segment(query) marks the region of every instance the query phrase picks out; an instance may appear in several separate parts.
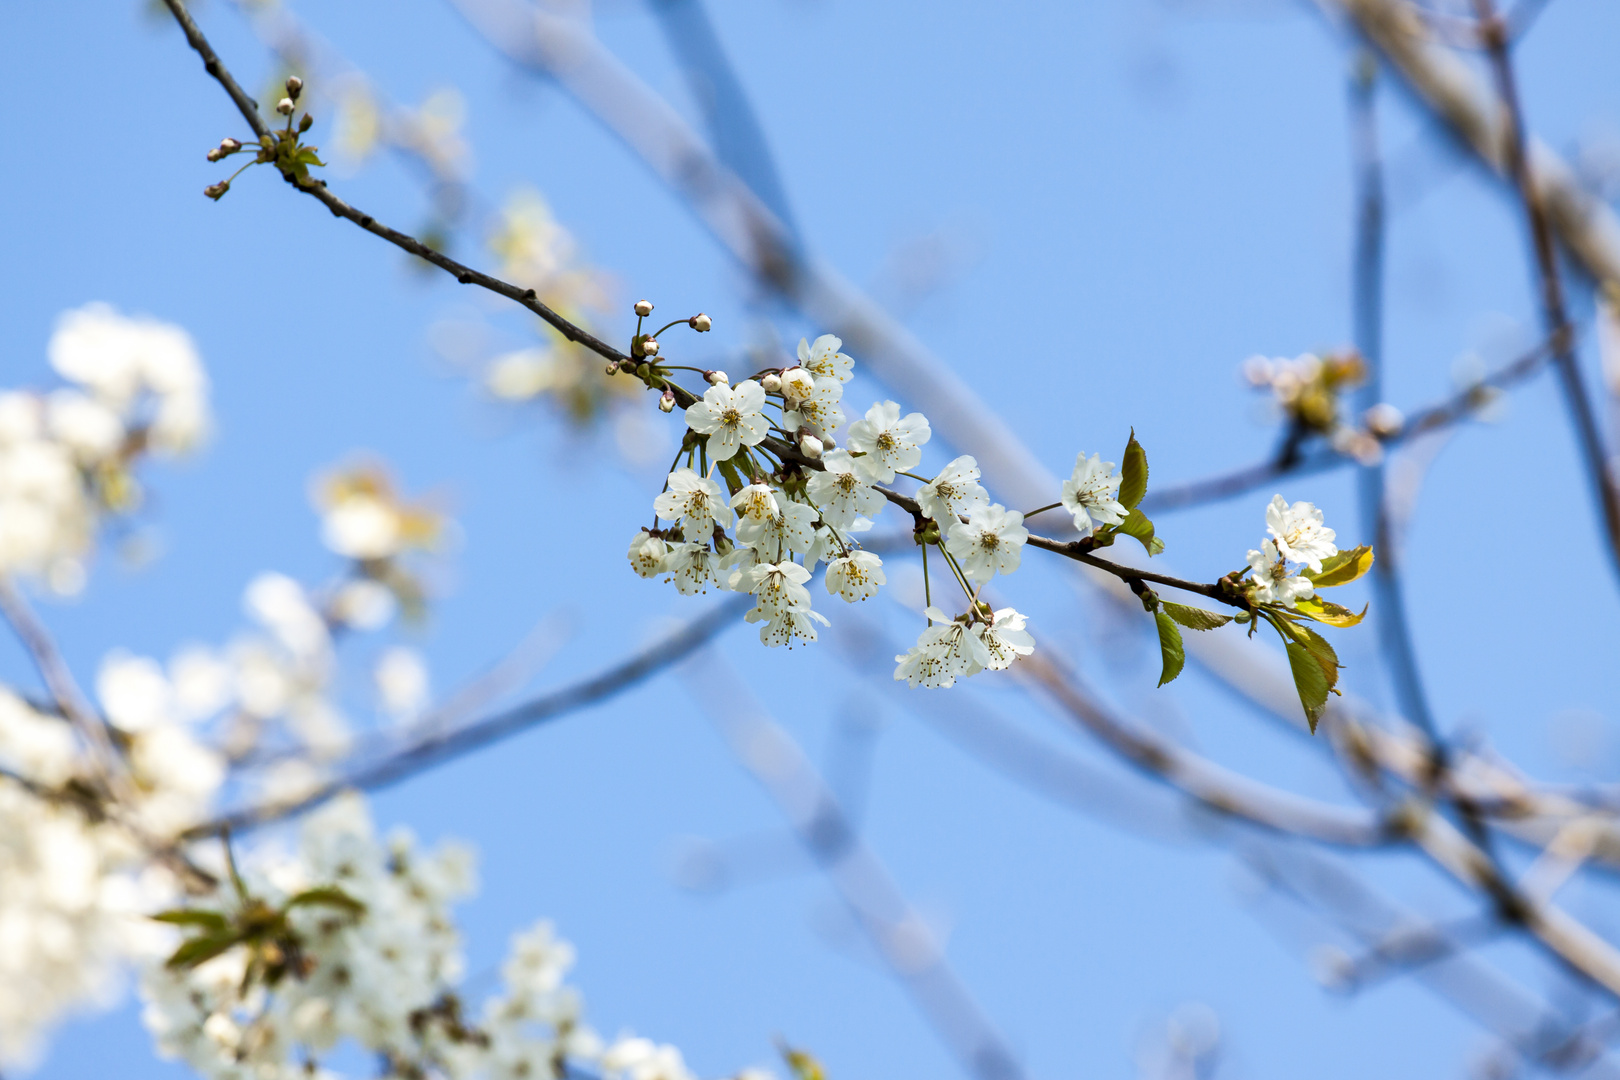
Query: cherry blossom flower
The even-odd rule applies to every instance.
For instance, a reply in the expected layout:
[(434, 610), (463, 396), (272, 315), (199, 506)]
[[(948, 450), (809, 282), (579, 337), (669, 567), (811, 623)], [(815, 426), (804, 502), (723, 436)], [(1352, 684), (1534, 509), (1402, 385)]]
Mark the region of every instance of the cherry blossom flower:
[(668, 573), (681, 595), (692, 595), (706, 591), (711, 583), (717, 584), (716, 567), (717, 560), (707, 543), (687, 542), (672, 545), (662, 567), (663, 572)]
[(842, 346), (842, 340), (832, 334), (825, 334), (818, 337), (812, 345), (802, 338), (798, 346), (797, 356), (801, 365), (819, 378), (835, 378), (842, 383), (847, 383), (852, 378), (853, 362), (851, 357), (839, 351)]
[(789, 409), (793, 408), (797, 402), (812, 395), (815, 388), (815, 373), (804, 367), (794, 367), (783, 371), (779, 379), (780, 388)]
[(1256, 603), (1280, 603), (1292, 609), (1298, 600), (1311, 598), (1315, 589), (1307, 577), (1292, 575), (1276, 541), (1266, 539), (1259, 550), (1250, 550), (1247, 555), (1248, 564), (1253, 570), (1251, 597)]
[[(815, 377), (811, 390), (805, 395), (787, 398), (789, 407), (784, 415), (784, 426), (791, 431), (804, 426), (821, 435), (830, 434), (844, 423), (845, 417), (841, 405), (843, 386), (836, 378)], [(784, 391), (790, 385), (784, 379)]]
[(989, 504), (988, 494), (983, 486), (978, 483), (981, 474), (975, 458), (970, 455), (963, 455), (948, 463), (933, 480), (918, 490), (916, 498), (924, 514), (935, 520), (941, 529), (947, 529), (973, 508)]
[(870, 483), (887, 483), (893, 480), (896, 472), (909, 470), (921, 461), (921, 446), (929, 441), (931, 431), (927, 420), (921, 413), (913, 412), (901, 418), (898, 404), (891, 400), (872, 405), (863, 418), (850, 424), (847, 442), (850, 449), (864, 455), (857, 460)]
[(655, 577), (663, 568), (663, 563), (668, 551), (668, 546), (664, 540), (651, 536), (647, 529), (642, 529), (634, 537), (629, 548), (628, 557), (634, 571), (643, 578)]
[(729, 527), (736, 520), (726, 497), (726, 491), (711, 473), (708, 477), (700, 477), (691, 468), (683, 468), (669, 474), (667, 490), (654, 499), (654, 510), (661, 520), (679, 522), (683, 537), (689, 540), (705, 540), (712, 534), (716, 523)]
[(738, 542), (755, 547), (765, 555), (781, 559), (785, 553), (804, 553), (809, 549), (814, 539), (815, 509), (802, 503), (793, 502), (783, 499), (780, 504), (779, 511), (774, 517), (762, 519), (746, 519), (737, 526)]
[(999, 504), (971, 508), (966, 522), (953, 522), (948, 531), (946, 547), (970, 579), (981, 582), (989, 581), (996, 573), (1009, 574), (1018, 569), (1023, 547), (1030, 533), (1022, 526), (1023, 514), (1009, 511)]
[(757, 606), (745, 615), (745, 622), (764, 622), (760, 629), (761, 643), (772, 647), (791, 646), (794, 640), (813, 642), (818, 637), (813, 621), (828, 626), (828, 621), (821, 615), (808, 607), (786, 607), (773, 612), (766, 612)]
[(748, 572), (749, 592), (757, 597), (757, 610), (772, 614), (790, 607), (809, 607), (811, 603), (810, 595), (804, 584), (810, 578), (810, 570), (789, 560), (778, 563), (761, 563)]
[(828, 593), (841, 596), (848, 602), (866, 599), (877, 594), (879, 586), (886, 584), (886, 578), (882, 570), (881, 559), (874, 553), (857, 549), (844, 556), (829, 561), (825, 580)]
[(953, 686), (956, 678), (989, 666), (992, 658), (980, 636), (963, 623), (952, 619), (937, 608), (929, 607), (926, 614), (934, 622), (920, 634), (916, 645), (905, 653), (896, 656), (897, 666), (894, 677), (896, 681), (906, 681), (910, 687), (947, 688)]
[(1018, 656), (1030, 655), (1034, 649), (1034, 639), (1025, 629), (1028, 618), (1011, 607), (994, 610), (991, 625), (979, 624), (977, 629), (991, 660), (982, 666), (989, 670), (1002, 670), (1010, 666)]
[[(882, 510), (886, 501), (883, 495), (865, 481), (858, 470), (857, 459), (846, 450), (836, 449), (825, 454), (822, 459), (824, 470), (812, 473), (807, 486), (807, 495), (821, 513), (824, 522), (846, 532), (863, 531)], [(856, 525), (863, 520), (867, 526)]]
[(1099, 454), (1092, 454), (1089, 460), (1083, 452), (1077, 455), (1071, 477), (1063, 483), (1061, 501), (1071, 514), (1076, 528), (1084, 536), (1090, 536), (1097, 525), (1120, 524), (1130, 512), (1116, 499), (1123, 477), (1116, 472), (1114, 462), (1101, 462)]
[(1336, 532), (1323, 526), (1323, 513), (1311, 502), (1301, 501), (1289, 506), (1283, 496), (1279, 494), (1274, 496), (1266, 511), (1267, 531), (1274, 538), (1276, 549), (1282, 557), (1309, 565), (1313, 571), (1321, 572), (1323, 559), (1337, 554), (1338, 550), (1334, 543)]
[(745, 543), (739, 543), (734, 546), (720, 558), (717, 573), (718, 580), (723, 588), (736, 592), (749, 592), (752, 586), (751, 571), (764, 561), (759, 551), (752, 546)]
[(709, 387), (702, 399), (686, 409), (686, 422), (692, 430), (708, 436), (708, 454), (714, 462), (730, 459), (744, 446), (755, 446), (769, 434), (770, 425), (763, 412), (765, 397), (764, 389), (754, 380), (747, 380), (734, 387), (721, 383)]
[(776, 516), (780, 510), (776, 491), (768, 484), (757, 482), (745, 487), (732, 498), (730, 504), (742, 521), (759, 521)]

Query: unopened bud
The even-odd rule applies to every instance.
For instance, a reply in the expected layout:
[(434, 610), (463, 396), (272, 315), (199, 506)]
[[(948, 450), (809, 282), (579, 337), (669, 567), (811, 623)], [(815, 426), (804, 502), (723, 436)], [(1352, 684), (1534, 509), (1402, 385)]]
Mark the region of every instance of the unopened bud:
[(222, 181), (205, 188), (205, 195), (217, 201), (228, 191), (230, 186), (228, 181)]
[(774, 373), (770, 373), (765, 375), (761, 380), (762, 388), (768, 393), (776, 393), (780, 392), (782, 385), (781, 377)]
[(224, 156), (223, 151), (218, 148), (214, 148), (206, 153), (207, 160), (211, 162), (217, 162)]
[(787, 401), (794, 402), (808, 398), (814, 391), (814, 379), (812, 374), (802, 367), (794, 367), (783, 373), (781, 377), (782, 391)]
[(219, 149), (224, 153), (233, 153), (242, 149), (242, 143), (234, 138), (226, 137), (220, 144)]
[(823, 453), (823, 442), (813, 434), (806, 432), (800, 436), (799, 447), (802, 454), (811, 460), (819, 460)]
[(1400, 433), (1404, 426), (1404, 416), (1397, 407), (1387, 402), (1381, 402), (1368, 409), (1362, 418), (1369, 433), (1380, 439), (1392, 438)]
[(286, 89), (291, 99), (296, 101), (300, 95), (303, 87), (303, 82), (298, 76), (291, 76), (286, 81)]
[(699, 332), (707, 332), (711, 330), (712, 326), (712, 320), (706, 314), (700, 313), (688, 320), (691, 327)]
[(290, 98), (283, 98), (278, 103), (276, 107), (276, 111), (283, 116), (289, 116), (294, 110), (294, 101)]
[(644, 355), (649, 356), (656, 356), (660, 348), (659, 342), (654, 339), (648, 338), (643, 341), (641, 348)]
[(647, 363), (643, 362), (635, 367), (634, 371), (637, 376), (646, 379), (651, 373), (651, 366)]
[(729, 385), (729, 378), (726, 372), (719, 370), (705, 372), (705, 380), (712, 385)]
[(314, 122), (312, 115), (306, 112), (301, 119), (298, 125), (298, 129), (300, 133), (307, 132)]
[(618, 362), (610, 359), (605, 366), (605, 374), (608, 376), (614, 376), (619, 372), (620, 366)]
[(655, 306), (649, 300), (640, 300), (635, 303), (634, 308), (635, 313), (640, 317), (645, 317), (651, 314)]
[(661, 411), (667, 413), (672, 412), (676, 403), (676, 399), (672, 390), (665, 390), (659, 399), (658, 406)]

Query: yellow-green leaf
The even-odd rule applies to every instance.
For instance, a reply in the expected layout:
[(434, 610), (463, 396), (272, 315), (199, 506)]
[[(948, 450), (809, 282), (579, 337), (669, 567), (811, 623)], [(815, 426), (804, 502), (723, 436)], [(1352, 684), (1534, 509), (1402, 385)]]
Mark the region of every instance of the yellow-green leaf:
[(1181, 636), (1175, 620), (1161, 610), (1155, 613), (1163, 663), (1163, 669), (1159, 686), (1163, 686), (1177, 677), (1184, 666), (1184, 648)]
[(1307, 569), (1302, 573), (1317, 589), (1342, 585), (1355, 581), (1368, 572), (1374, 562), (1374, 552), (1370, 546), (1362, 545), (1347, 551), (1342, 551), (1323, 561), (1321, 572), (1314, 572)]
[(1150, 557), (1163, 551), (1165, 546), (1162, 540), (1156, 538), (1153, 524), (1139, 509), (1133, 508), (1125, 520), (1112, 528), (1116, 532), (1133, 536), (1140, 541)]
[(1174, 603), (1161, 600), (1161, 609), (1180, 625), (1193, 630), (1205, 631), (1217, 628), (1231, 621), (1231, 617), (1199, 608)]
[(180, 969), (193, 968), (225, 952), (237, 943), (238, 939), (236, 935), (229, 933), (219, 933), (191, 939), (181, 944), (166, 962), (166, 966), (172, 969)]
[(1129, 510), (1133, 510), (1146, 494), (1149, 472), (1145, 451), (1137, 440), (1132, 429), (1128, 443), (1124, 453), (1121, 469), (1122, 482), (1118, 494), (1118, 500)]
[(179, 926), (197, 926), (217, 932), (222, 931), (228, 926), (228, 921), (222, 913), (203, 910), (177, 909), (161, 912), (150, 917), (154, 920)]
[(363, 914), (366, 909), (364, 904), (335, 886), (320, 886), (303, 891), (289, 899), (285, 905), (287, 909), (301, 905), (317, 905), (341, 908), (353, 914)]
[(1325, 709), (1329, 687), (1321, 665), (1308, 649), (1296, 642), (1290, 641), (1286, 646), (1289, 663), (1300, 699), (1312, 733), (1314, 734), (1319, 720)]
[(1350, 609), (1334, 603), (1314, 597), (1310, 599), (1298, 601), (1294, 609), (1318, 622), (1338, 627), (1349, 627), (1359, 624), (1364, 618), (1368, 609), (1366, 605), (1359, 615)]

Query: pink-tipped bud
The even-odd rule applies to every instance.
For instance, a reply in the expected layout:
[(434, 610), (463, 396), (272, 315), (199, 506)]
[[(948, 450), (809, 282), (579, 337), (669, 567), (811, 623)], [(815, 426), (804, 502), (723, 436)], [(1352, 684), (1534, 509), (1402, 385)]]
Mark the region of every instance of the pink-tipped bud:
[(761, 381), (762, 388), (768, 393), (780, 393), (782, 386), (782, 381), (779, 375), (772, 373), (764, 375)]
[(659, 409), (663, 412), (668, 413), (672, 412), (675, 407), (676, 399), (672, 390), (665, 390), (660, 397), (658, 404)]
[(620, 366), (618, 362), (610, 359), (605, 366), (605, 374), (610, 377), (615, 375), (620, 371)]
[(288, 94), (292, 100), (296, 101), (300, 95), (303, 87), (303, 82), (298, 76), (291, 76), (286, 81), (286, 89)]
[(276, 107), (276, 111), (283, 116), (289, 116), (294, 110), (294, 101), (290, 98), (283, 98), (278, 103)]
[(706, 314), (700, 313), (688, 320), (691, 327), (699, 332), (709, 332), (712, 328), (712, 320)]
[(634, 306), (634, 312), (640, 317), (648, 317), (652, 312), (655, 306), (649, 301), (644, 299), (636, 302)]
[(729, 378), (726, 372), (719, 370), (705, 372), (705, 380), (711, 385), (729, 385)]
[(808, 432), (803, 432), (799, 439), (799, 448), (801, 453), (810, 460), (818, 460), (822, 457), (824, 450), (822, 441), (816, 436)]
[(654, 339), (648, 338), (643, 341), (641, 347), (643, 354), (650, 357), (658, 354), (660, 347), (659, 342)]

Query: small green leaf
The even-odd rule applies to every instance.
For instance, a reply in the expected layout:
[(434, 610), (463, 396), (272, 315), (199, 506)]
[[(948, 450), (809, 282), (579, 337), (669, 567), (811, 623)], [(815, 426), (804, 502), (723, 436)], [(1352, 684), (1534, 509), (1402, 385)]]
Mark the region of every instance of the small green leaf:
[(1319, 720), (1325, 710), (1329, 687), (1321, 665), (1308, 649), (1296, 642), (1287, 642), (1286, 649), (1295, 684), (1311, 730), (1314, 735)]
[(747, 485), (738, 471), (735, 457), (718, 462), (718, 468), (725, 480), (728, 489), (733, 496), (737, 494)]
[(201, 910), (178, 909), (163, 912), (150, 916), (153, 920), (180, 926), (198, 926), (217, 932), (225, 930), (229, 923), (224, 915), (218, 912)]
[(224, 933), (207, 935), (189, 940), (181, 944), (166, 962), (166, 966), (172, 969), (186, 969), (193, 968), (225, 952), (239, 942), (237, 936), (232, 933)]
[(300, 905), (318, 905), (340, 908), (356, 915), (364, 914), (366, 908), (364, 904), (335, 886), (321, 886), (300, 892), (288, 900), (285, 906), (287, 910)]
[(1133, 536), (1140, 541), (1150, 557), (1161, 553), (1166, 545), (1156, 537), (1153, 524), (1140, 510), (1133, 508), (1128, 516), (1124, 521), (1113, 527), (1116, 532)]
[(1362, 545), (1347, 551), (1342, 551), (1324, 560), (1320, 573), (1304, 569), (1303, 574), (1317, 589), (1342, 585), (1355, 581), (1368, 572), (1374, 562), (1374, 552), (1370, 546)]
[(1180, 625), (1193, 630), (1205, 631), (1217, 628), (1231, 621), (1231, 617), (1199, 608), (1163, 601), (1160, 608)]
[(1367, 607), (1359, 614), (1350, 609), (1337, 604), (1314, 597), (1310, 599), (1298, 601), (1294, 609), (1316, 621), (1338, 627), (1348, 627), (1356, 625), (1365, 618)]
[(1158, 685), (1162, 686), (1176, 678), (1184, 667), (1184, 648), (1180, 632), (1174, 619), (1162, 610), (1155, 612), (1163, 663), (1163, 671)]
[(1121, 470), (1122, 480), (1117, 499), (1129, 510), (1133, 510), (1146, 494), (1149, 471), (1145, 451), (1137, 440), (1133, 428), (1124, 454)]
[(1335, 651), (1330, 644), (1318, 634), (1289, 617), (1275, 619), (1276, 624), (1297, 644), (1305, 649), (1321, 668), (1329, 690), (1334, 690), (1338, 681), (1340, 665)]
[(297, 161), (306, 165), (312, 165), (324, 167), (325, 163), (320, 160), (317, 155), (317, 148), (309, 146), (300, 147), (297, 157)]

